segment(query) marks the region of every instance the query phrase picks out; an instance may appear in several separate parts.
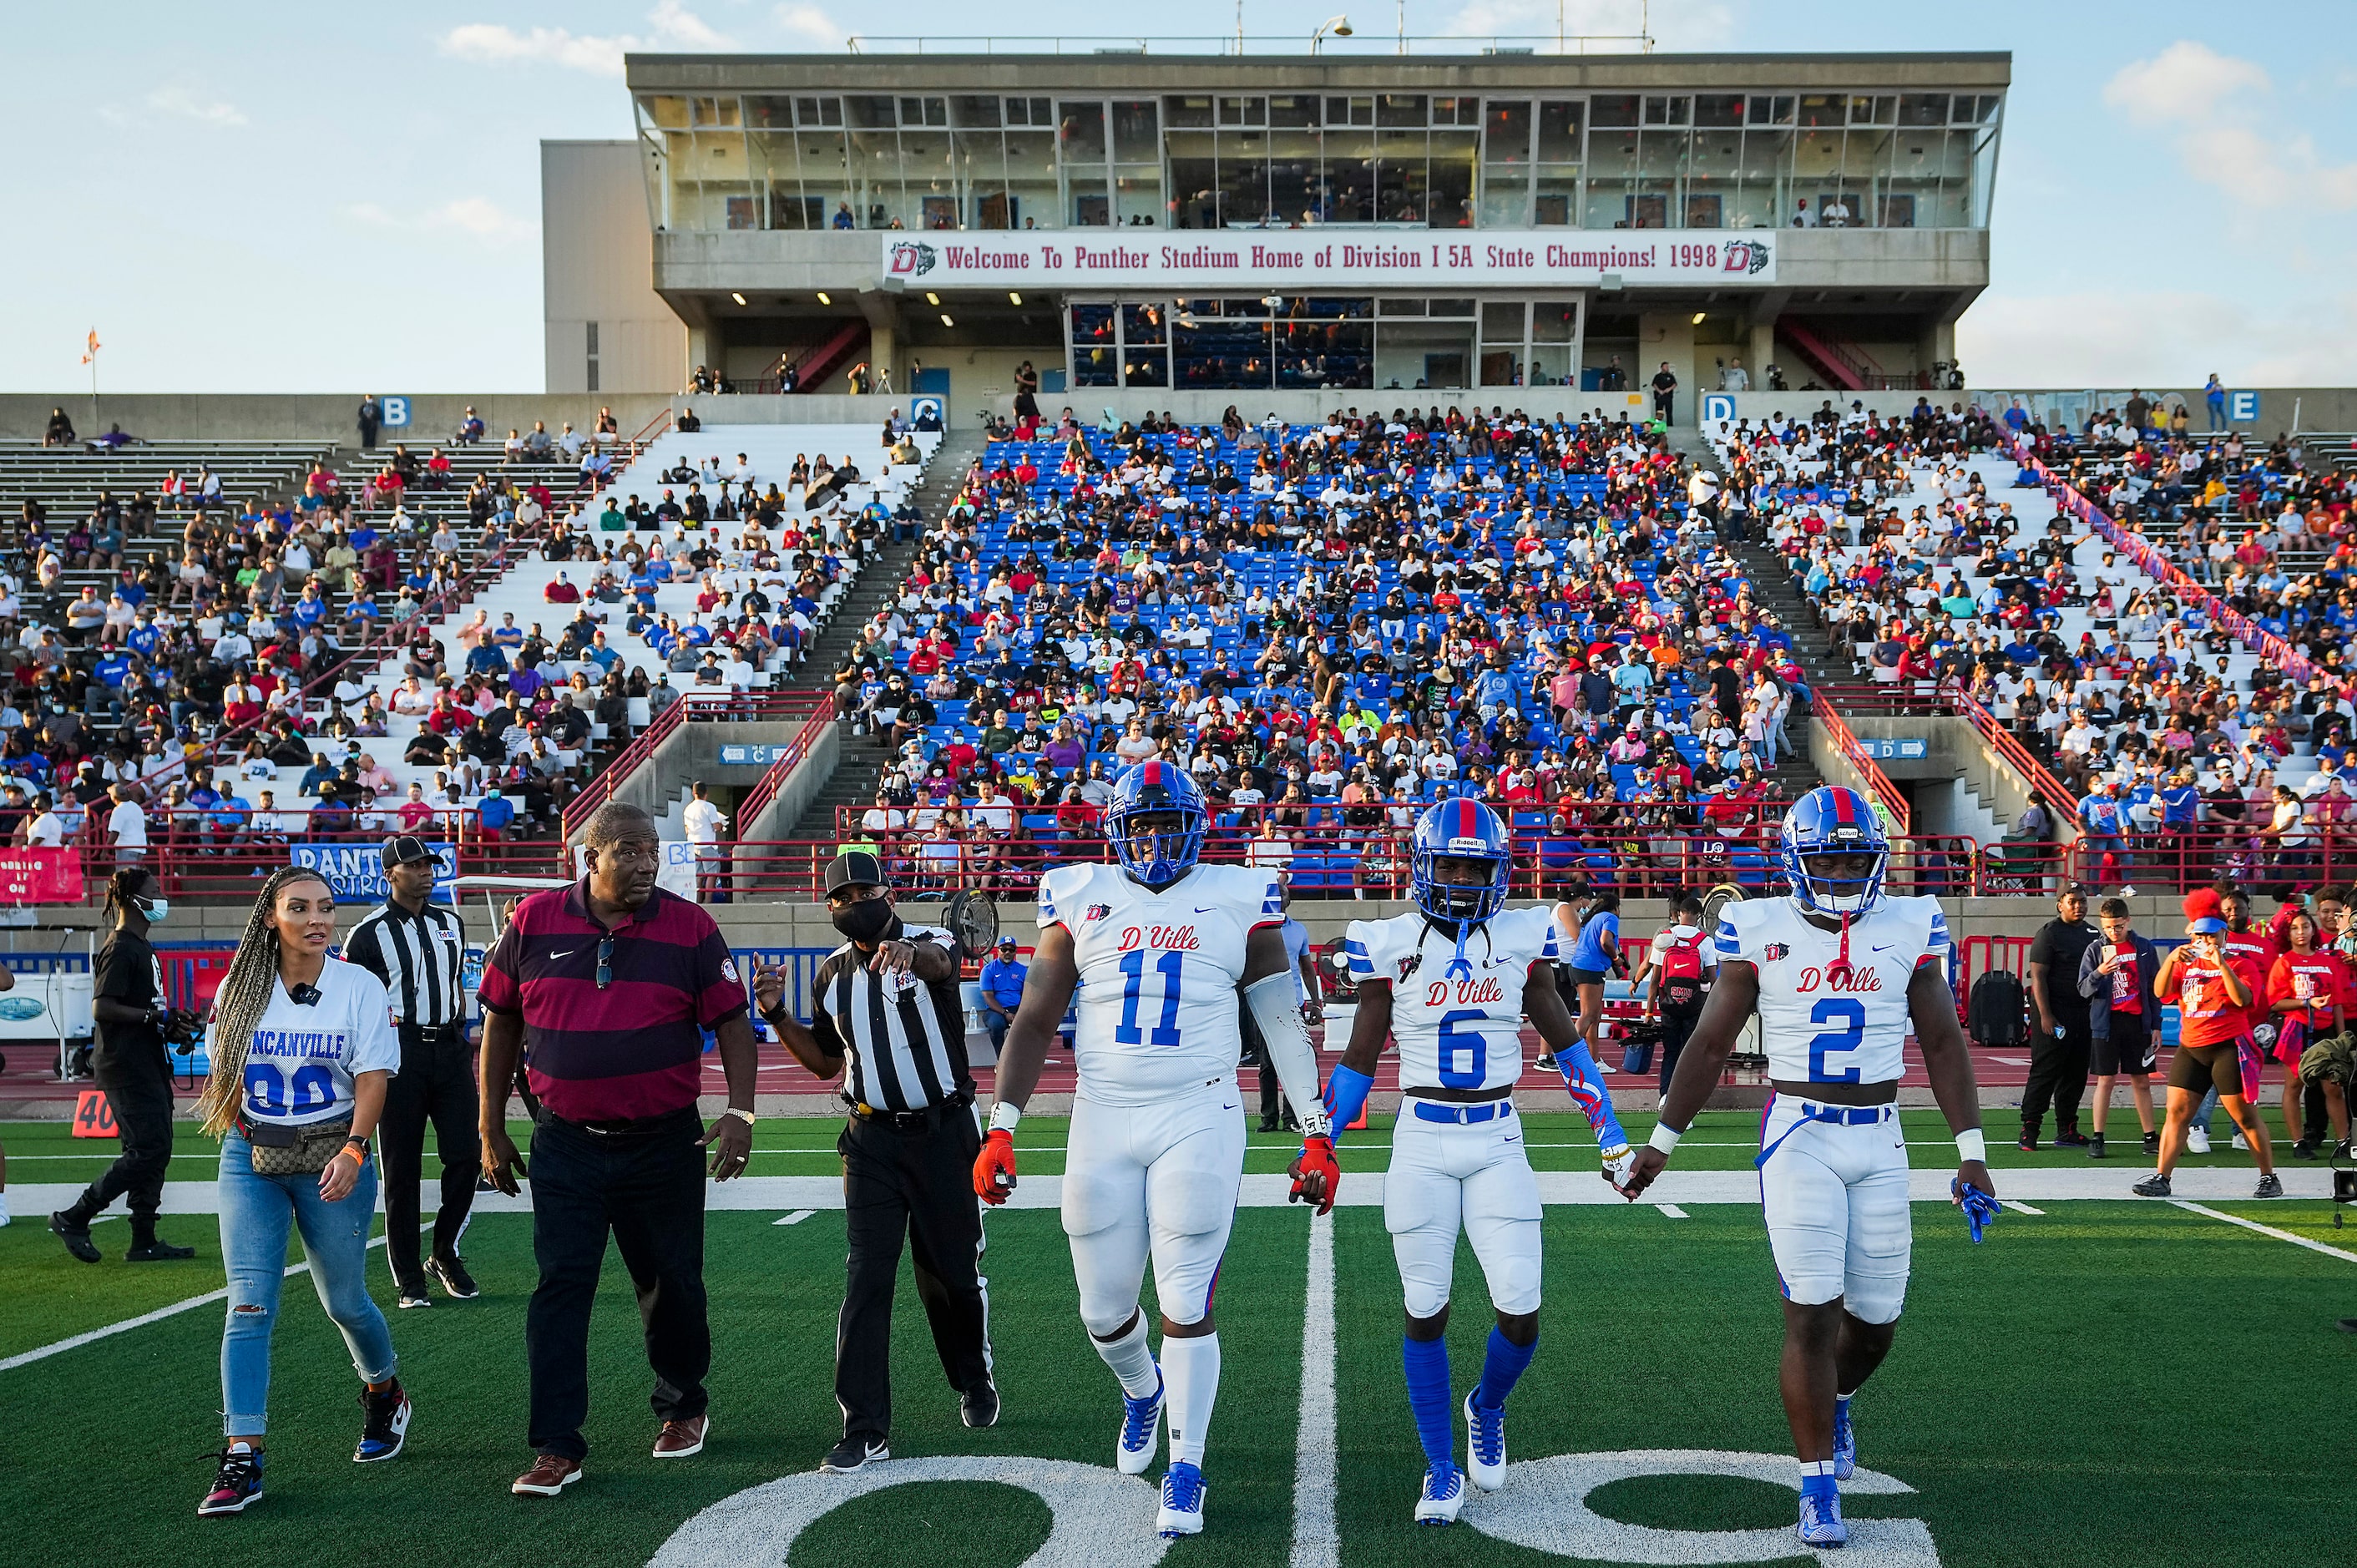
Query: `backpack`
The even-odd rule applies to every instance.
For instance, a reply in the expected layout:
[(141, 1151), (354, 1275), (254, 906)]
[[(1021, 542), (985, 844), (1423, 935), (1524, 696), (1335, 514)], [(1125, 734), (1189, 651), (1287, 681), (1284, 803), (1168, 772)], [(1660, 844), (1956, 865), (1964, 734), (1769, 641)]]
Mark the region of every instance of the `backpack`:
[(1698, 930), (1693, 939), (1674, 942), (1663, 955), (1657, 990), (1658, 1004), (1664, 1010), (1685, 1012), (1699, 1007), (1703, 999), (1702, 962), (1700, 951), (1703, 936)]
[(2025, 1043), (2029, 1036), (2025, 993), (2019, 978), (2008, 971), (1992, 970), (1976, 980), (1970, 990), (1967, 1011), (1967, 1030), (1975, 1044), (1993, 1047), (2018, 1047)]

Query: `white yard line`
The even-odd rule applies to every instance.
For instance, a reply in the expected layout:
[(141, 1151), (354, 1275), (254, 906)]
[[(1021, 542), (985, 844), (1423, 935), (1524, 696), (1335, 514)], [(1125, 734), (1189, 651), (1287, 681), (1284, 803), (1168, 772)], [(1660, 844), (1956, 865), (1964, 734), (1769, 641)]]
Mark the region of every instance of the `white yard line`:
[(1663, 1202), (1654, 1205), (1665, 1218), (1673, 1219), (1684, 1219), (1690, 1217), (1684, 1208), (1675, 1204)]
[(1331, 1216), (1310, 1218), (1309, 1230), (1293, 1531), (1289, 1568), (1338, 1568), (1340, 1558), (1336, 1497), (1337, 1458), (1336, 1341), (1332, 1314), (1335, 1284), (1334, 1222)]
[(2024, 1202), (2013, 1199), (2002, 1199), (2002, 1206), (2006, 1208), (2034, 1217), (2042, 1217), (2045, 1211)]
[(773, 1223), (778, 1226), (793, 1226), (810, 1218), (817, 1211), (807, 1208), (801, 1208), (787, 1214)]
[(2184, 1199), (2170, 1198), (2172, 1206), (2346, 1262), (2357, 1262), (2357, 1252), (2339, 1248)]

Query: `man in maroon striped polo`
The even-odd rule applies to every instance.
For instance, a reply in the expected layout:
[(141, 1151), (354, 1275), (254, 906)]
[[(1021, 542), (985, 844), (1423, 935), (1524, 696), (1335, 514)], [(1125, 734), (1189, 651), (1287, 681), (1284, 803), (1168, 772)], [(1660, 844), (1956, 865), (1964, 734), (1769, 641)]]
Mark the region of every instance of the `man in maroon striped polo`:
[[(712, 1356), (703, 1276), (705, 1148), (714, 1151), (708, 1173), (720, 1181), (743, 1174), (750, 1149), (757, 1058), (744, 983), (716, 923), (698, 905), (656, 887), (662, 850), (654, 820), (637, 807), (611, 801), (593, 815), (584, 833), (589, 873), (579, 883), (523, 899), (488, 957), (479, 996), (484, 1010), (480, 1124), (485, 1168), (498, 1189), (514, 1195), (522, 1163), (505, 1128), (505, 1105), (520, 1052), (541, 1108), (533, 1139), (533, 1240), (540, 1275), (525, 1323), (531, 1391), (529, 1440), (539, 1457), (511, 1489), (518, 1495), (555, 1496), (583, 1474), (590, 1311), (609, 1233), (619, 1247), (638, 1294), (655, 1383), (656, 1458), (686, 1458), (702, 1451), (708, 1425), (704, 1381)], [(697, 1112), (703, 1029), (715, 1031), (728, 1085), (728, 1107), (706, 1133)]]

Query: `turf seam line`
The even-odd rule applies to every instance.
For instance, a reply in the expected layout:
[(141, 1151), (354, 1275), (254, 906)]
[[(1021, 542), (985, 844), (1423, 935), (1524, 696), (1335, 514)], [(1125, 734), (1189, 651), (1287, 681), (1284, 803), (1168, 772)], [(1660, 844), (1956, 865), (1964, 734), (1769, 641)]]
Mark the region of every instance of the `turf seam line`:
[(2172, 1206), (2346, 1262), (2357, 1262), (2357, 1253), (2212, 1208), (2193, 1201), (2171, 1198), (2168, 1200)]
[(1340, 1568), (1339, 1526), (1336, 1510), (1337, 1440), (1334, 1220), (1331, 1215), (1312, 1217), (1309, 1223), (1293, 1528), (1289, 1568)]

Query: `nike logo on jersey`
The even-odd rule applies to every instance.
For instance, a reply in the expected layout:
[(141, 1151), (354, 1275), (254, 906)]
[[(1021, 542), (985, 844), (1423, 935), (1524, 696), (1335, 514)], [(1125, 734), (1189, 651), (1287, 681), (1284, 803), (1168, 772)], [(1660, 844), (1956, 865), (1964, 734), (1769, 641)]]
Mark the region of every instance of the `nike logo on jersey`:
[(1889, 950), (1897, 944), (1878, 944), (1873, 946), (1872, 950), (1876, 952), (1881, 952)]
[(1199, 906), (1194, 908), (1194, 912), (1200, 914), (1201, 913), (1214, 912), (1218, 907), (1204, 907)]
[(551, 961), (555, 961), (568, 956), (573, 952), (580, 950), (567, 950), (564, 951), (552, 951), (549, 956)]

